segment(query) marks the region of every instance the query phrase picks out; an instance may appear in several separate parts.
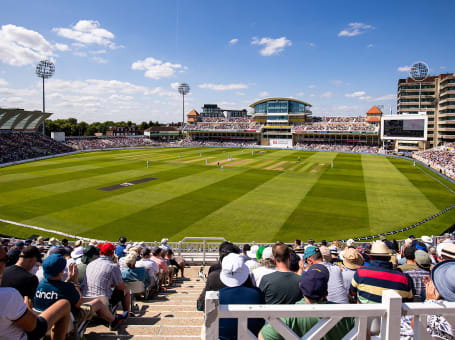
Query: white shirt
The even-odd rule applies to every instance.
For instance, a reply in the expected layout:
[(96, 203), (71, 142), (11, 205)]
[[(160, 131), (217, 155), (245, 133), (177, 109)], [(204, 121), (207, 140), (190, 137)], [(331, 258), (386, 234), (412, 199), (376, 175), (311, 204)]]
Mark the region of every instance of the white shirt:
[(328, 293), (327, 300), (331, 302), (342, 304), (348, 304), (349, 302), (346, 290), (345, 290), (343, 278), (341, 270), (337, 265), (330, 263), (322, 262), (321, 264), (325, 266), (329, 270)]
[(2, 340), (26, 340), (27, 338), (26, 334), (23, 329), (15, 325), (14, 326), (14, 321), (18, 320), (26, 313), (27, 309), (22, 296), (16, 289), (12, 288), (2, 287), (0, 290), (0, 300), (3, 306), (7, 307), (9, 308), (0, 308), (0, 335)]
[(247, 261), (246, 260), (245, 264), (249, 269), (250, 274), (252, 271), (260, 266), (260, 263), (255, 259), (251, 259)]
[(251, 274), (251, 277), (256, 287), (259, 287), (262, 277), (263, 277), (268, 274), (275, 272), (277, 270), (276, 267), (272, 268), (269, 268), (262, 266), (253, 270)]
[(144, 258), (146, 259), (140, 259), (142, 260), (136, 262), (136, 267), (142, 267), (146, 269), (150, 277), (157, 278), (159, 272), (159, 268), (157, 263), (149, 258)]

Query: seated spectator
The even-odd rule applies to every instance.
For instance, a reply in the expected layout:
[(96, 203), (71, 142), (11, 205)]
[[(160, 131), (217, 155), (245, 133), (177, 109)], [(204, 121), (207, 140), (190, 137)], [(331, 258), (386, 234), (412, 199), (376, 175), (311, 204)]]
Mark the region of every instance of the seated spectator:
[[(256, 288), (247, 287), (243, 285), (247, 280), (249, 276), (249, 269), (244, 263), (242, 256), (239, 254), (232, 253), (223, 258), (222, 264), (222, 269), (220, 273), (220, 280), (226, 287), (219, 290), (219, 304), (264, 304), (264, 299), (262, 293)], [(233, 340), (237, 340), (237, 319), (220, 319), (219, 326), (219, 335), (220, 339)], [(248, 319), (248, 328), (256, 337), (264, 323), (264, 319)]]
[(259, 248), (259, 246), (255, 245), (253, 245), (247, 253), (246, 253), (249, 258), (245, 263), (248, 268), (251, 273), (255, 268), (259, 267), (259, 262), (257, 259), (257, 255)]
[(99, 257), (100, 249), (97, 247), (90, 245), (83, 249), (83, 254), (81, 258), (80, 259), (80, 263), (77, 263), (78, 273), (78, 283), (80, 284), (84, 281), (85, 277), (86, 269), (88, 264)]
[(413, 270), (407, 270), (406, 273), (413, 281), (414, 295), (414, 302), (421, 302), (425, 301), (425, 290), (424, 279), (430, 275), (430, 269), (432, 265), (431, 259), (429, 255), (425, 252), (421, 250), (416, 250), (414, 254), (415, 258), (415, 261), (417, 268)]
[[(0, 308), (0, 334), (3, 340), (13, 340), (39, 339), (44, 337), (48, 330), (52, 329), (51, 340), (61, 340), (65, 339), (70, 318), (70, 305), (68, 301), (62, 300), (58, 302), (37, 316), (29, 310), (24, 302), (22, 295), (16, 289), (9, 287), (0, 287), (0, 300), (3, 306), (7, 306), (9, 308)], [(0, 284), (4, 273), (5, 265), (8, 260), (7, 254), (4, 248), (0, 246)]]
[(168, 244), (168, 240), (167, 238), (163, 238), (161, 241), (161, 243), (160, 247), (165, 250), (166, 250), (166, 251), (170, 249), (169, 245)]
[(70, 255), (73, 250), (73, 249), (69, 244), (69, 243), (68, 239), (64, 238), (61, 242), (63, 248), (64, 247)]
[(19, 241), (14, 244), (14, 245), (8, 252), (8, 262), (6, 263), (6, 267), (16, 264), (17, 260), (18, 262), (19, 256), (20, 254), (25, 245), (26, 244), (22, 241)]
[(402, 265), (399, 265), (397, 269), (401, 271), (402, 272), (406, 272), (410, 270), (415, 270), (418, 268), (416, 264), (415, 258), (415, 254), (416, 248), (412, 247), (408, 247), (404, 249), (404, 254), (406, 261), (406, 263)]
[[(343, 270), (342, 274), (344, 286), (347, 295), (349, 294), (349, 290), (353, 277), (356, 272), (357, 268), (363, 266), (364, 260), (362, 256), (355, 248), (349, 248), (345, 250), (343, 262)], [(350, 301), (353, 302), (355, 301)]]
[(440, 255), (441, 260), (443, 261), (448, 260), (455, 259), (455, 244), (451, 243), (445, 242), (441, 248)]
[(74, 263), (69, 267), (69, 276), (68, 281), (62, 281), (62, 277), (66, 266), (66, 261), (60, 254), (52, 254), (45, 259), (42, 264), (43, 268), (44, 278), (39, 284), (34, 297), (34, 308), (39, 311), (43, 311), (59, 300), (65, 299), (69, 301), (71, 306), (71, 310), (75, 318), (80, 322), (89, 319), (96, 313), (101, 317), (110, 323), (110, 327), (112, 330), (117, 328), (128, 314), (120, 315), (115, 317), (110, 311), (108, 307), (104, 305), (100, 299), (94, 299), (85, 303), (90, 306), (90, 310), (81, 309), (82, 302), (82, 298), (77, 280), (78, 276), (77, 267)]
[(272, 247), (268, 247), (263, 251), (262, 255), (262, 259), (260, 262), (260, 266), (252, 271), (251, 276), (253, 283), (256, 287), (259, 287), (261, 280), (263, 276), (274, 272), (276, 271), (276, 267), (275, 262), (273, 258), (273, 252)]
[(37, 262), (41, 262), (41, 255), (37, 247), (31, 246), (23, 248), (15, 265), (7, 267), (4, 271), (2, 282), (2, 286), (15, 288), (23, 297), (28, 307), (31, 309), (33, 308), (33, 299), (39, 282), (37, 277), (30, 272)]
[(294, 242), (294, 249), (296, 252), (302, 250), (300, 249), (304, 249), (303, 248), (301, 244), (301, 240), (300, 239), (296, 239)]
[(140, 281), (144, 283), (144, 287), (149, 287), (151, 284), (151, 279), (144, 267), (136, 267), (136, 256), (133, 254), (129, 254), (125, 257), (126, 261), (126, 264), (128, 268), (122, 271), (122, 278), (124, 282), (129, 282)]
[(148, 248), (143, 248), (142, 251), (141, 256), (142, 254), (141, 260), (136, 262), (136, 267), (139, 268), (145, 268), (152, 282), (159, 288), (159, 269), (158, 265), (155, 261), (151, 260), (151, 250)]
[(242, 256), (244, 260), (244, 262), (248, 261), (250, 259), (248, 255), (247, 256), (247, 252), (251, 250), (251, 246), (248, 244), (244, 244), (242, 248)]
[[(329, 304), (333, 302), (327, 302), (329, 273), (326, 267), (321, 264), (313, 264), (301, 278), (299, 284), (303, 298), (295, 304)], [(319, 322), (320, 318), (298, 318), (292, 317), (280, 319), (299, 337), (303, 337), (313, 326)], [(355, 323), (353, 318), (343, 318), (329, 331), (323, 339), (328, 340), (337, 340), (341, 339), (353, 328)], [(277, 340), (283, 338), (270, 324), (266, 324), (260, 331), (259, 340)]]
[(100, 245), (100, 257), (91, 262), (87, 266), (85, 279), (81, 286), (82, 286), (82, 292), (84, 297), (92, 297), (105, 296), (109, 301), (110, 305), (115, 306), (117, 303), (122, 302), (124, 312), (125, 311), (130, 312), (131, 298), (129, 290), (125, 288), (119, 267), (113, 262), (115, 247), (110, 243), (105, 243)]
[(183, 259), (180, 263), (174, 258), (174, 254), (171, 248), (166, 253), (166, 258), (169, 262), (170, 266), (172, 266), (173, 270), (173, 275), (174, 273), (177, 277), (178, 275), (179, 269), (181, 272), (182, 278), (183, 276), (184, 266)]
[(290, 271), (289, 267), (290, 259), (290, 248), (286, 245), (282, 243), (277, 243), (272, 248), (273, 252), (273, 256), (277, 271), (263, 276), (259, 286), (259, 288), (264, 295), (266, 305), (267, 304), (293, 304), (301, 299), (301, 293), (298, 285), (300, 277), (296, 274)]
[(295, 250), (291, 250), (290, 255), (290, 260), (289, 267), (290, 271), (291, 271), (300, 276), (302, 273), (304, 269), (304, 262), (296, 252), (293, 251)]
[(117, 245), (115, 250), (115, 254), (119, 259), (125, 256), (127, 254), (125, 254), (127, 238), (122, 236), (122, 237), (119, 238), (119, 241)]

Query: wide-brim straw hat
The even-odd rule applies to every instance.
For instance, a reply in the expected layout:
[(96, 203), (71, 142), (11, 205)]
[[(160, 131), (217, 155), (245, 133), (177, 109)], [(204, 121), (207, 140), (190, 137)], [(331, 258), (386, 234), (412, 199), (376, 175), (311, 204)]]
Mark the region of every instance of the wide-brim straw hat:
[(369, 255), (374, 256), (385, 256), (383, 257), (389, 256), (391, 255), (390, 250), (386, 245), (385, 243), (379, 240), (373, 242), (370, 250)]

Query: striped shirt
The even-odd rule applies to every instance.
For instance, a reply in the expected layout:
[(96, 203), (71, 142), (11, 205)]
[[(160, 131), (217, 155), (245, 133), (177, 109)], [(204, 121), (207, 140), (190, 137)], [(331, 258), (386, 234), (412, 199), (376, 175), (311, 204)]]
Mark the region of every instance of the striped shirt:
[(88, 297), (101, 296), (105, 296), (109, 299), (112, 294), (112, 287), (117, 286), (123, 282), (121, 272), (118, 266), (107, 256), (101, 256), (87, 265), (85, 279), (81, 287), (83, 296)]
[(414, 288), (415, 290), (414, 301), (417, 302), (424, 302), (425, 300), (426, 294), (425, 290), (426, 288), (424, 283), (423, 282), (423, 278), (428, 276), (430, 275), (430, 271), (425, 270), (421, 268), (417, 268), (417, 269), (410, 271), (406, 271), (406, 274), (412, 279)]
[(372, 260), (369, 267), (365, 267), (365, 266), (358, 268), (352, 280), (350, 288), (352, 292), (357, 293), (357, 298), (359, 303), (382, 303), (382, 294), (384, 290), (393, 290), (400, 294), (402, 298), (411, 300), (413, 298), (412, 283), (411, 279), (401, 272), (392, 269), (392, 263), (384, 261)]

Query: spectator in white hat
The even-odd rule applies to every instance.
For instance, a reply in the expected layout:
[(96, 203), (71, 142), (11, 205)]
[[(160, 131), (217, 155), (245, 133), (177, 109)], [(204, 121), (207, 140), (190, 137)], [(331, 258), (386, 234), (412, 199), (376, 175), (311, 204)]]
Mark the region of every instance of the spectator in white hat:
[(272, 247), (268, 247), (263, 251), (262, 255), (262, 259), (260, 262), (260, 266), (252, 271), (251, 276), (253, 282), (256, 287), (259, 287), (262, 277), (266, 275), (274, 272), (277, 270), (276, 267), (275, 263), (273, 259), (273, 252)]
[(252, 271), (260, 266), (259, 262), (256, 257), (257, 257), (257, 253), (259, 249), (259, 246), (255, 245), (251, 246), (250, 250), (246, 252), (246, 255), (250, 258), (245, 263), (248, 268), (251, 273)]

